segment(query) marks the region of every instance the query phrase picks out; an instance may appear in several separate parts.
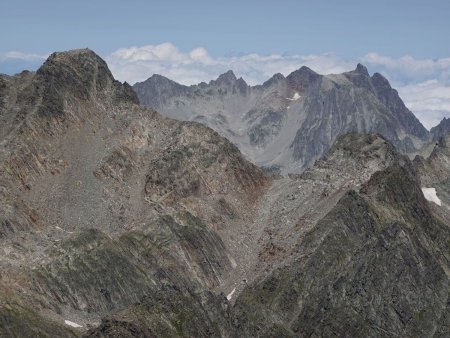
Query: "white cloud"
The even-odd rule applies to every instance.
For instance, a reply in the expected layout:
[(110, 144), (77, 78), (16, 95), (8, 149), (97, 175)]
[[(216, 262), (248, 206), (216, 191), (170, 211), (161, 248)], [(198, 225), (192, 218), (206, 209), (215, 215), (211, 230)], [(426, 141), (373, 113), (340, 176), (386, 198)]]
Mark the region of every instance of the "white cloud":
[(438, 124), (443, 119), (441, 118), (450, 116), (450, 86), (438, 81), (434, 79), (418, 83), (408, 84), (398, 88), (400, 95), (410, 110), (414, 112), (417, 117), (424, 125), (428, 129)]
[(11, 60), (13, 59), (25, 61), (35, 61), (44, 60), (49, 56), (47, 55), (33, 54), (29, 54), (17, 51), (12, 51), (2, 54), (0, 54), (0, 60)]
[(436, 79), (444, 82), (449, 83), (450, 79), (450, 58), (434, 59), (416, 59), (410, 56), (405, 56), (398, 58), (392, 58), (381, 55), (377, 53), (369, 53), (362, 58), (362, 61), (371, 66), (388, 75), (392, 81), (396, 81), (405, 84), (409, 82), (422, 82), (431, 79)]
[(202, 81), (208, 82), (231, 68), (237, 76), (241, 76), (250, 84), (260, 84), (276, 73), (288, 74), (304, 65), (322, 73), (338, 73), (355, 67), (354, 62), (347, 62), (331, 53), (318, 55), (282, 55), (278, 54), (268, 55), (250, 54), (239, 56), (212, 58), (205, 48), (200, 47), (187, 52), (181, 52), (177, 47), (170, 43), (165, 43), (158, 45), (150, 45), (139, 47), (122, 48), (109, 55), (106, 59), (112, 71), (118, 79), (132, 83), (143, 81), (155, 73), (161, 74), (178, 82), (189, 85), (198, 83)]

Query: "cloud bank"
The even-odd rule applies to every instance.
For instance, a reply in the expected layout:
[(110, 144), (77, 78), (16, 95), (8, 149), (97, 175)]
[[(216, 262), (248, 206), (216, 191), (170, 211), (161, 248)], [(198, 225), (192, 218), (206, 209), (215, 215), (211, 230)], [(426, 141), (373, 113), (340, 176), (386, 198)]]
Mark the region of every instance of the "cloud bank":
[(118, 79), (132, 83), (143, 81), (155, 73), (163, 75), (185, 85), (196, 84), (203, 81), (208, 82), (231, 68), (237, 76), (241, 76), (250, 84), (260, 84), (276, 73), (288, 74), (304, 65), (322, 73), (337, 73), (345, 71), (355, 66), (352, 60), (346, 61), (332, 53), (317, 55), (286, 55), (276, 54), (270, 55), (250, 54), (235, 56), (213, 58), (204, 47), (196, 48), (188, 52), (181, 52), (177, 47), (170, 43), (165, 43), (158, 45), (151, 45), (139, 47), (121, 48), (105, 58), (112, 71)]
[(41, 61), (45, 60), (48, 56), (48, 55), (35, 54), (31, 53), (25, 53), (18, 51), (12, 51), (2, 54), (0, 54), (0, 60), (4, 61), (7, 60), (13, 60), (32, 61)]
[(24, 69), (33, 70), (37, 68), (44, 62), (48, 55), (44, 55), (29, 53), (25, 53), (18, 51), (11, 51), (4, 53), (0, 53), (0, 73), (11, 74), (15, 74), (20, 72)]

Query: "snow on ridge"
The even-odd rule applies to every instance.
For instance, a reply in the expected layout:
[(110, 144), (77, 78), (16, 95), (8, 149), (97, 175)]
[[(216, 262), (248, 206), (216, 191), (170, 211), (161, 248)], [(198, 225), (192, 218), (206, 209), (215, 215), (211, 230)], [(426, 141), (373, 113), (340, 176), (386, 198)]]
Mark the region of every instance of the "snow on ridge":
[(440, 206), (442, 205), (441, 201), (437, 195), (436, 193), (436, 189), (434, 188), (428, 188), (422, 187), (422, 191), (424, 195), (425, 199), (426, 199), (429, 201), (433, 202), (438, 205)]
[(69, 320), (65, 320), (65, 322), (64, 320), (65, 324), (75, 328), (79, 328), (83, 326)]

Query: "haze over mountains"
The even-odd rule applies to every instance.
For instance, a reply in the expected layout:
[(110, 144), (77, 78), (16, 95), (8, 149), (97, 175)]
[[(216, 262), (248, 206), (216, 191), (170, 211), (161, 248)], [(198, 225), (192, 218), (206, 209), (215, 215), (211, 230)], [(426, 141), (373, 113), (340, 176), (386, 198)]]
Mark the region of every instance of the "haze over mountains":
[[(403, 153), (414, 152), (423, 147), (431, 138), (429, 133), (415, 116), (403, 103), (397, 92), (381, 74), (376, 73), (371, 76), (363, 65), (359, 64), (355, 70), (341, 74), (321, 75), (306, 67), (301, 68), (285, 77), (280, 74), (276, 74), (262, 85), (250, 86), (241, 78), (237, 79), (231, 70), (207, 84), (203, 83), (191, 86), (183, 86), (159, 75), (154, 75), (144, 82), (136, 83), (133, 87), (141, 103), (157, 110), (167, 116), (181, 120), (191, 120), (200, 122), (214, 129), (237, 145), (246, 157), (251, 161), (266, 168), (283, 173), (298, 173), (310, 166), (328, 150), (339, 136), (349, 132), (370, 133), (380, 133), (388, 139)], [(436, 130), (435, 140), (443, 135)]]
[(104, 61), (90, 50), (84, 49), (52, 54), (36, 73), (23, 72), (15, 76), (0, 76), (0, 284), (0, 337), (307, 337), (359, 336), (448, 337), (450, 333), (450, 152), (448, 136), (439, 138), (428, 158), (418, 156), (412, 161), (400, 152), (416, 151), (431, 138), (381, 75), (369, 76), (363, 65), (346, 74), (321, 76), (304, 67), (285, 78), (278, 74), (261, 86), (250, 87), (229, 72), (209, 84), (185, 87), (157, 75), (134, 88), (146, 104), (208, 124), (238, 144), (248, 157), (267, 166), (279, 166), (282, 172), (303, 171), (301, 175), (273, 176), (245, 159), (237, 147), (219, 133), (197, 122), (173, 120), (141, 105), (131, 87), (115, 80)]

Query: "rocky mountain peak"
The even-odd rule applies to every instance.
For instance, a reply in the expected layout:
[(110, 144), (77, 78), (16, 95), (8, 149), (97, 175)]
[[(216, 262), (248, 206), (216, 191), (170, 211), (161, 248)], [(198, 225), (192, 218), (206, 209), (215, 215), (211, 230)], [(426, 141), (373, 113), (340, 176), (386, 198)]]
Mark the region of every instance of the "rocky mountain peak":
[(372, 82), (372, 83), (377, 90), (379, 91), (383, 89), (390, 89), (392, 88), (389, 82), (384, 76), (377, 72), (376, 73), (375, 72), (371, 78)]
[[(174, 81), (169, 79), (164, 76), (157, 74), (153, 74), (152, 76), (143, 82), (139, 82), (133, 85), (133, 89), (141, 99), (139, 100), (142, 104), (150, 106), (158, 110), (166, 101), (167, 97), (175, 97), (187, 92), (189, 87), (179, 84)], [(149, 93), (159, 93), (156, 95), (149, 95)]]
[(228, 70), (228, 71), (220, 75), (219, 76), (216, 80), (211, 81), (210, 84), (217, 85), (217, 86), (228, 85), (234, 85), (237, 80), (237, 79), (233, 71), (232, 70)]
[(450, 133), (450, 118), (444, 117), (438, 125), (430, 129), (430, 132), (432, 136), (433, 140), (437, 140), (446, 135)]
[[(98, 78), (104, 81), (109, 80), (114, 80), (113, 76), (104, 60), (91, 50), (86, 48), (87, 49), (79, 49), (63, 52), (58, 52), (52, 53), (38, 70), (36, 75), (51, 76), (55, 77), (61, 75), (76, 75), (77, 77), (86, 79), (91, 78), (94, 74), (98, 76)], [(64, 80), (71, 80), (68, 78), (64, 78)]]
[(271, 78), (264, 82), (262, 86), (265, 87), (269, 87), (274, 84), (279, 83), (277, 82), (285, 80), (285, 76), (280, 73), (275, 73)]
[(145, 82), (175, 82), (162, 75), (158, 74), (153, 74), (151, 77), (144, 81)]
[(357, 66), (354, 71), (364, 75), (369, 76), (369, 74), (367, 68), (368, 67), (366, 67), (360, 63), (358, 63)]
[[(425, 128), (409, 109), (407, 108), (396, 90), (392, 88), (388, 80), (382, 75), (376, 72), (370, 79), (369, 83), (366, 82), (366, 76), (362, 79), (358, 79), (358, 82), (366, 83), (366, 86), (370, 86), (382, 103), (393, 112), (395, 117), (408, 133), (417, 137), (423, 140), (427, 140), (429, 136), (428, 132)], [(356, 81), (354, 76), (351, 81)]]
[(87, 100), (100, 95), (104, 97), (108, 96), (114, 100), (118, 99), (135, 103), (139, 103), (136, 95), (128, 84), (122, 84), (115, 80), (105, 61), (92, 51), (88, 49), (78, 49), (65, 52), (56, 52), (50, 55), (43, 65), (39, 68), (33, 81), (34, 93), (43, 98), (37, 112), (44, 115), (61, 115), (64, 110), (64, 102), (71, 98), (77, 100)]
[(303, 65), (301, 68), (293, 72), (286, 77), (286, 79), (290, 87), (301, 92), (307, 89), (308, 87), (319, 79), (322, 76), (315, 72), (311, 69)]
[(314, 71), (310, 68), (306, 66), (302, 66), (302, 67), (289, 74), (287, 78), (292, 78), (290, 79), (297, 78), (301, 78), (319, 75), (319, 74)]
[(171, 94), (175, 94), (178, 91), (184, 89), (182, 88), (187, 88), (187, 87), (176, 82), (162, 75), (158, 74), (153, 74), (152, 76), (143, 82), (139, 82), (135, 84), (135, 88), (139, 88), (147, 86), (151, 86), (151, 87), (164, 89), (166, 91), (168, 90), (174, 93)]
[(344, 73), (347, 78), (355, 85), (358, 87), (364, 88), (370, 91), (373, 91), (373, 85), (372, 85), (370, 76), (366, 67), (362, 64), (358, 63), (356, 67), (353, 71), (351, 71)]

